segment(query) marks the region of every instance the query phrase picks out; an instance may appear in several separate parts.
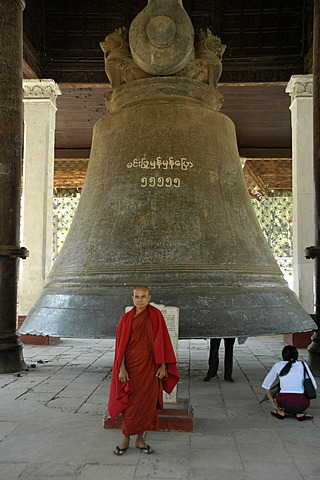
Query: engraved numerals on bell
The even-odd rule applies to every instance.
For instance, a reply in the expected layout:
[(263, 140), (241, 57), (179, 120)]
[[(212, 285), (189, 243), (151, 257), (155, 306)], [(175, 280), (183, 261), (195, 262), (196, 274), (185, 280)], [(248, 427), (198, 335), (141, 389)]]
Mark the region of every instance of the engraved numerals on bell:
[[(176, 170), (185, 171), (194, 166), (193, 162), (189, 161), (186, 157), (174, 158), (173, 156), (165, 157), (158, 156), (151, 160), (147, 159), (146, 156), (140, 157), (140, 156), (127, 163), (127, 169), (139, 169), (160, 171), (165, 170), (169, 171)], [(140, 179), (140, 184), (142, 188), (150, 187), (169, 188), (173, 187), (178, 188), (181, 186), (181, 179), (177, 177), (173, 178), (165, 176), (151, 176), (149, 177), (145, 176)]]
[(162, 177), (155, 177), (151, 176), (153, 177), (142, 177), (141, 180), (141, 187), (145, 188), (145, 187), (149, 186), (150, 187), (164, 187), (168, 188), (173, 187), (179, 188), (181, 184), (181, 182), (180, 178)]

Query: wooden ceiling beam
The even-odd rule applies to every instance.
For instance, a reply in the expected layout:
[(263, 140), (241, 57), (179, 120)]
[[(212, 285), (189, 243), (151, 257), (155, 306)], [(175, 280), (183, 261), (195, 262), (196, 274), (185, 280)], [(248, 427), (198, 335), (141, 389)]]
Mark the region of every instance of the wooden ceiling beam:
[(55, 159), (70, 159), (68, 160), (77, 159), (88, 159), (90, 156), (90, 148), (72, 148), (68, 149), (60, 148), (56, 148), (55, 151)]
[(240, 148), (239, 151), (240, 157), (247, 158), (251, 160), (269, 160), (267, 159), (273, 160), (277, 159), (290, 160), (292, 159), (292, 152), (291, 148)]

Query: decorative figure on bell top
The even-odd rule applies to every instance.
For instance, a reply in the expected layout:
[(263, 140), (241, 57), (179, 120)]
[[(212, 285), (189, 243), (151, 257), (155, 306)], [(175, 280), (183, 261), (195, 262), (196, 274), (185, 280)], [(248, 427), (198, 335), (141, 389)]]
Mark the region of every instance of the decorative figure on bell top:
[(128, 36), (128, 30), (124, 26), (117, 29), (106, 37), (104, 41), (99, 43), (104, 53), (105, 70), (112, 87), (115, 88), (124, 83), (132, 81), (141, 78), (145, 78), (149, 76), (149, 74), (140, 69), (134, 61), (129, 49)]

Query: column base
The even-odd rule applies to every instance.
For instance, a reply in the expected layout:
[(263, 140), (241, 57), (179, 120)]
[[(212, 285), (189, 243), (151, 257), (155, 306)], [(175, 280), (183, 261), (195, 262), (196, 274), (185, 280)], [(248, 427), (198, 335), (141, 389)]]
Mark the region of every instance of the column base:
[(8, 347), (0, 344), (0, 374), (5, 373), (9, 373), (18, 372), (29, 367), (27, 365), (24, 361), (23, 356), (23, 348), (21, 342), (17, 341), (17, 345)]
[(297, 348), (307, 348), (307, 346), (311, 344), (311, 336), (315, 332), (312, 331), (308, 332), (302, 332), (289, 334), (285, 334), (283, 335), (283, 339), (286, 344), (294, 346)]
[[(159, 427), (158, 431), (189, 432), (194, 432), (194, 424), (193, 409), (186, 398), (185, 400), (180, 400), (175, 404), (165, 404), (163, 409), (159, 410)], [(122, 416), (120, 415), (113, 420), (108, 419), (108, 415), (104, 415), (103, 420), (103, 427), (110, 429), (121, 429), (122, 423)]]

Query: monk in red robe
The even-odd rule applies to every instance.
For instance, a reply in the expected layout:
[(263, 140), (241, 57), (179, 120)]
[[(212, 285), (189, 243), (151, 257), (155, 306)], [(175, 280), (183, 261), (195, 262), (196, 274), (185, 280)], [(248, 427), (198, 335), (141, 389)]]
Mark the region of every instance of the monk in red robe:
[(109, 416), (113, 419), (122, 412), (122, 432), (124, 436), (123, 441), (114, 450), (115, 455), (123, 455), (129, 446), (131, 435), (137, 434), (136, 445), (143, 453), (149, 454), (154, 452), (145, 442), (144, 437), (145, 430), (158, 430), (158, 409), (163, 407), (162, 402), (163, 389), (169, 394), (180, 379), (176, 363), (176, 359), (166, 325), (160, 310), (149, 304), (151, 296), (147, 287), (139, 286), (134, 289), (132, 298), (134, 306), (129, 312), (122, 316), (117, 327), (115, 353), (108, 406)]

